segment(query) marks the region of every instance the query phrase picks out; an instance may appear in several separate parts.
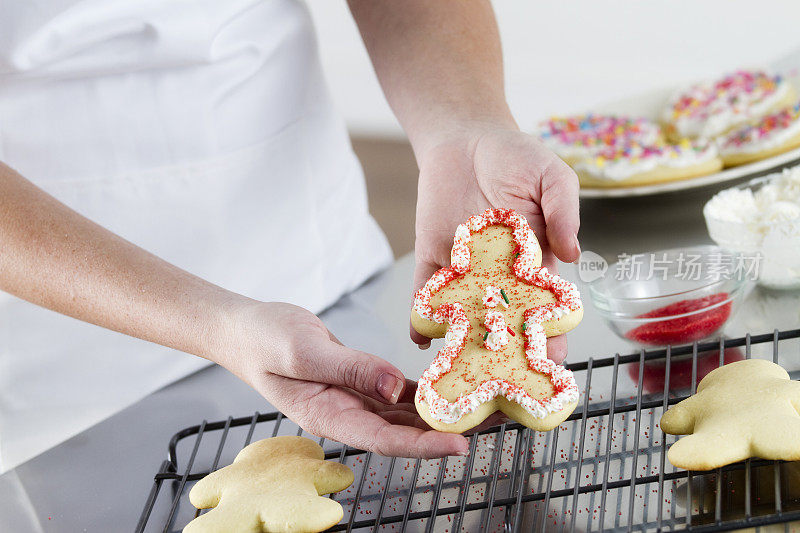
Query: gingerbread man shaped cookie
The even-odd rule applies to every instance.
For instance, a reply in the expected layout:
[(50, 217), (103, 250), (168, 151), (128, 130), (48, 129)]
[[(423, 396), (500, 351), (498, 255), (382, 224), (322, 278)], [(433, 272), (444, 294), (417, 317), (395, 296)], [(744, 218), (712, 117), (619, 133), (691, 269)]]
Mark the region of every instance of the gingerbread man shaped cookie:
[(660, 427), (667, 434), (686, 435), (669, 448), (668, 459), (675, 466), (690, 470), (709, 470), (752, 457), (793, 461), (800, 460), (800, 382), (792, 381), (786, 371), (778, 365), (766, 360), (752, 359), (731, 363), (714, 370), (701, 380), (695, 394), (669, 409), (661, 418)]
[(237, 456), (232, 464), (206, 476), (193, 487), (189, 495), (191, 503), (199, 509), (214, 507), (214, 509), (194, 519), (184, 529), (184, 533), (263, 532), (312, 532), (323, 531), (339, 522), (344, 514), (340, 503), (320, 495), (341, 491), (353, 483), (354, 475), (346, 465), (324, 460), (324, 452), (318, 444), (304, 437), (282, 436), (257, 441), (244, 448)]
[(549, 430), (563, 421), (574, 410), (578, 400), (578, 387), (570, 371), (546, 358), (546, 338), (564, 333), (574, 328), (582, 318), (582, 306), (576, 286), (541, 267), (542, 253), (536, 237), (523, 216), (509, 209), (490, 209), (458, 226), (451, 255), (451, 266), (437, 271), (416, 294), (411, 323), (419, 333), (432, 338), (445, 337), (445, 345), (419, 380), (415, 403), (420, 415), (433, 429), (461, 433), (477, 425), (497, 409), (520, 423), (537, 430)]

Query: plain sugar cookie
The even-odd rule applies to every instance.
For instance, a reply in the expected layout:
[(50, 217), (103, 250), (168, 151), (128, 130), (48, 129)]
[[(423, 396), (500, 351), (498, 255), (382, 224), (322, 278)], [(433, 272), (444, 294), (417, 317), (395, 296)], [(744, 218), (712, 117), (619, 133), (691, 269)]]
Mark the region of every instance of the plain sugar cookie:
[(442, 431), (461, 433), (477, 425), (498, 409), (515, 420), (535, 430), (549, 430), (565, 420), (577, 405), (579, 391), (572, 373), (546, 357), (546, 337), (562, 334), (574, 328), (582, 318), (582, 305), (576, 286), (541, 267), (542, 253), (535, 235), (522, 215), (507, 209), (490, 209), (458, 226), (451, 255), (451, 266), (437, 271), (416, 294), (411, 319), (413, 327), (420, 333), (431, 338), (445, 337), (445, 345), (419, 380), (415, 401), (420, 416), (433, 428)]
[(230, 465), (212, 473), (200, 480), (191, 490), (189, 496), (191, 503), (198, 509), (214, 508), (190, 522), (184, 529), (184, 533), (271, 532), (318, 532), (330, 528), (341, 520), (344, 511), (339, 503), (322, 495), (342, 491), (354, 482), (353, 472), (346, 466), (337, 462), (325, 461), (323, 449), (310, 439), (297, 436), (281, 436), (257, 441), (242, 449)]
[(666, 434), (685, 435), (669, 448), (668, 460), (677, 467), (689, 470), (709, 470), (752, 457), (793, 461), (800, 460), (800, 382), (792, 381), (786, 371), (778, 365), (766, 360), (751, 359), (731, 363), (714, 370), (701, 380), (695, 394), (669, 409), (660, 419), (660, 427)]

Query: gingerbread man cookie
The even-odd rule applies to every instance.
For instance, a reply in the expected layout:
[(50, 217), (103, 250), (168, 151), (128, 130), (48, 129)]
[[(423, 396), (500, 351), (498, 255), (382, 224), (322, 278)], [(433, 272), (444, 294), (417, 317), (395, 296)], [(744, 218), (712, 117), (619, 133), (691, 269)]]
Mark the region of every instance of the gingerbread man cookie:
[(493, 412), (499, 410), (520, 423), (537, 430), (549, 430), (563, 421), (574, 410), (578, 400), (578, 387), (571, 372), (546, 357), (546, 338), (564, 333), (574, 328), (582, 318), (582, 304), (575, 285), (551, 273), (541, 265), (542, 253), (536, 237), (523, 216), (509, 209), (490, 209), (458, 226), (451, 254), (451, 266), (437, 271), (416, 294), (412, 315), (412, 325), (419, 333), (432, 338), (445, 337), (445, 345), (419, 380), (415, 401), (420, 416), (433, 428), (442, 431), (461, 433), (477, 425)]
[(191, 521), (184, 529), (184, 533), (263, 532), (316, 532), (325, 530), (342, 520), (343, 510), (338, 502), (320, 495), (342, 491), (354, 482), (353, 472), (343, 464), (325, 461), (323, 449), (316, 443), (304, 437), (281, 436), (257, 441), (244, 448), (230, 465), (212, 473), (199, 481), (191, 490), (189, 496), (191, 503), (199, 509), (215, 508)]
[(668, 457), (672, 465), (690, 470), (709, 470), (752, 457), (767, 459), (800, 460), (800, 382), (792, 381), (786, 371), (778, 365), (766, 360), (752, 359), (732, 363), (713, 370), (699, 383), (696, 394), (672, 407), (661, 417), (660, 426), (665, 433), (687, 436), (680, 439), (669, 448)]

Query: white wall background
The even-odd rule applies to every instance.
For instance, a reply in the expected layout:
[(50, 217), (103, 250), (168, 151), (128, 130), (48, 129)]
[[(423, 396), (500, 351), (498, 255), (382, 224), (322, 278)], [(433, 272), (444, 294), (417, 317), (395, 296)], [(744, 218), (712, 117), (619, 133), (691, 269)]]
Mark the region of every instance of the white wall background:
[[(510, 104), (520, 125), (526, 127), (551, 114), (581, 111), (632, 95), (715, 75), (742, 66), (769, 65), (800, 47), (800, 2), (796, 0), (495, 0), (494, 5), (498, 18), (505, 56), (507, 92)], [(365, 51), (344, 0), (307, 0), (316, 23), (323, 62), (334, 97), (352, 132), (358, 134), (384, 136), (401, 136), (402, 132), (383, 97)]]

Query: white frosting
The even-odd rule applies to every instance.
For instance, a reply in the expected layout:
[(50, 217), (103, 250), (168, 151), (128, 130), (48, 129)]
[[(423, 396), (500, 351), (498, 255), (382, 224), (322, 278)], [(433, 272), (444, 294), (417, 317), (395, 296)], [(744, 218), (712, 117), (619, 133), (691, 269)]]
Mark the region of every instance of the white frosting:
[(705, 214), (723, 222), (730, 222), (745, 223), (755, 220), (760, 217), (760, 208), (751, 189), (740, 189), (734, 188), (721, 191), (714, 196), (706, 205), (704, 209)]
[[(597, 155), (601, 151), (609, 146), (602, 142), (590, 146), (583, 144), (566, 142), (558, 135), (546, 135), (550, 132), (549, 121), (543, 121), (535, 133), (545, 145), (562, 158), (572, 161), (576, 161)], [(623, 142), (627, 139), (632, 139), (643, 144), (653, 144), (661, 139), (661, 129), (658, 124), (642, 118), (637, 118), (637, 125), (640, 131), (634, 133), (628, 132), (618, 135), (619, 142)], [(589, 128), (599, 136), (603, 134), (605, 128)]]
[(484, 344), (486, 348), (492, 351), (496, 351), (500, 349), (509, 342), (509, 335), (508, 326), (503, 315), (497, 311), (488, 311), (485, 316), (484, 320), (484, 324), (487, 329), (486, 337)]
[(762, 257), (759, 267), (759, 281), (763, 284), (774, 287), (790, 287), (800, 284), (800, 202), (800, 165), (773, 175), (772, 179), (755, 192), (749, 188), (724, 190), (715, 195), (704, 207), (704, 214), (711, 238), (722, 246), (736, 252), (761, 253)]
[(714, 229), (723, 229), (735, 226), (738, 233), (744, 230), (747, 234), (734, 239), (743, 243), (759, 243), (775, 223), (791, 222), (800, 218), (800, 166), (784, 170), (782, 174), (775, 174), (775, 178), (755, 192), (748, 188), (742, 189), (734, 188), (720, 191), (704, 206), (704, 216), (715, 225)]
[(770, 131), (764, 136), (758, 136), (758, 129), (753, 129), (748, 135), (747, 141), (738, 145), (727, 142), (740, 133), (741, 130), (737, 130), (721, 138), (717, 143), (718, 148), (721, 155), (748, 154), (756, 153), (780, 147), (784, 145), (798, 135), (800, 135), (800, 120), (796, 120), (790, 124), (787, 128), (777, 128)]
[(502, 295), (502, 292), (500, 288), (490, 285), (486, 286), (486, 292), (483, 298), (483, 305), (488, 308), (494, 308), (498, 305), (502, 305), (505, 309), (509, 307)]
[(449, 309), (436, 311), (437, 321), (448, 322), (449, 328), (445, 336), (446, 344), (420, 379), (416, 397), (428, 405), (430, 414), (443, 423), (457, 423), (463, 416), (475, 411), (479, 406), (500, 396), (517, 403), (533, 416), (543, 418), (554, 412), (562, 410), (566, 404), (577, 402), (579, 395), (577, 384), (571, 371), (547, 358), (546, 353), (546, 337), (541, 323), (536, 321), (537, 317), (547, 320), (553, 318), (549, 312), (540, 308), (526, 311), (526, 356), (530, 368), (549, 377), (554, 387), (561, 391), (551, 397), (539, 400), (532, 397), (521, 388), (502, 379), (493, 379), (482, 382), (476, 389), (469, 393), (460, 395), (454, 402), (449, 402), (430, 385), (450, 370), (453, 362), (465, 345), (470, 328), (470, 324), (462, 306), (458, 303), (453, 303)]
[(706, 82), (693, 85), (687, 89), (676, 92), (670, 100), (662, 115), (663, 121), (674, 125), (677, 132), (681, 137), (689, 137), (701, 139), (710, 139), (724, 133), (731, 128), (741, 125), (755, 118), (765, 115), (778, 104), (787, 97), (791, 89), (789, 85), (784, 79), (777, 84), (775, 91), (770, 94), (765, 94), (760, 91), (738, 93), (735, 99), (723, 96), (713, 99), (708, 105), (707, 114), (695, 116), (688, 114), (673, 119), (673, 107), (682, 97), (689, 96), (703, 101), (713, 89), (715, 82)]
[(791, 168), (785, 169), (782, 173), (778, 173), (771, 175), (772, 179), (758, 190), (756, 194), (756, 203), (763, 208), (768, 209), (770, 205), (777, 201), (785, 200), (796, 202), (800, 202), (800, 166), (796, 166)]
[[(444, 423), (453, 423), (500, 395), (515, 402), (532, 415), (541, 418), (562, 409), (564, 405), (577, 401), (579, 393), (577, 385), (571, 372), (547, 358), (546, 345), (547, 340), (542, 323), (553, 320), (582, 308), (579, 294), (576, 286), (541, 267), (541, 249), (533, 232), (522, 215), (511, 210), (490, 209), (479, 215), (473, 216), (457, 230), (451, 255), (451, 267), (437, 271), (415, 295), (414, 309), (420, 316), (439, 323), (448, 323), (444, 346), (431, 365), (419, 379), (416, 395), (417, 400), (427, 403), (431, 416)], [(551, 291), (556, 297), (556, 302), (527, 309), (524, 314), (525, 355), (531, 370), (547, 375), (557, 392), (554, 396), (541, 399), (534, 398), (518, 386), (501, 379), (491, 379), (483, 382), (472, 392), (460, 395), (453, 403), (446, 399), (432, 386), (438, 379), (452, 368), (452, 364), (465, 347), (470, 327), (469, 319), (460, 303), (442, 304), (434, 311), (430, 305), (431, 295), (456, 277), (469, 271), (471, 259), (469, 244), (472, 232), (476, 232), (491, 224), (502, 224), (512, 228), (514, 241), (519, 245), (520, 251), (513, 264), (514, 275), (534, 285)]]
[(638, 157), (644, 149), (640, 146), (632, 147), (631, 155), (627, 157), (599, 162), (598, 159), (587, 159), (575, 165), (575, 170), (586, 174), (596, 179), (615, 181), (622, 181), (637, 175), (663, 168), (681, 168), (699, 165), (717, 157), (717, 150), (712, 144), (705, 144), (701, 150), (687, 149), (679, 150), (670, 146), (661, 154)]
[(781, 201), (773, 203), (769, 210), (767, 210), (763, 217), (763, 223), (766, 225), (778, 224), (786, 222), (790, 222), (800, 218), (800, 205), (789, 201)]

